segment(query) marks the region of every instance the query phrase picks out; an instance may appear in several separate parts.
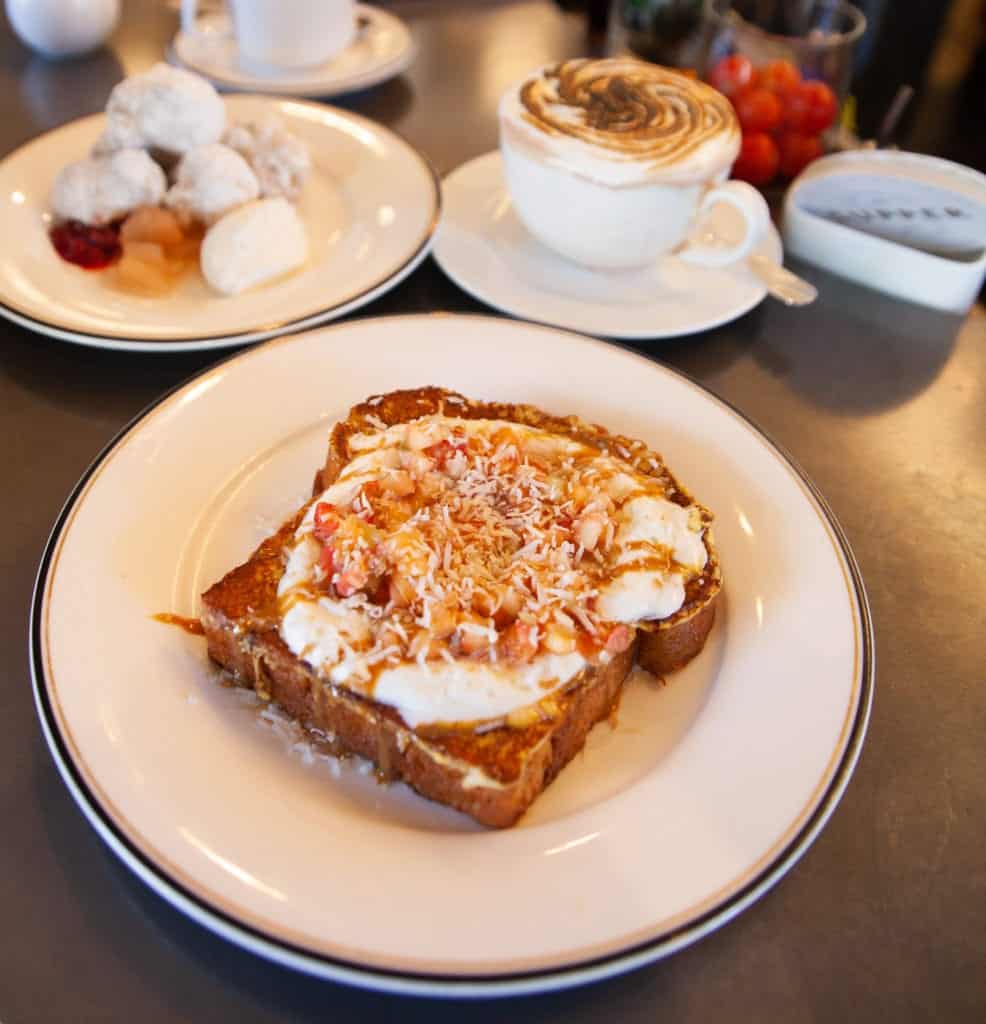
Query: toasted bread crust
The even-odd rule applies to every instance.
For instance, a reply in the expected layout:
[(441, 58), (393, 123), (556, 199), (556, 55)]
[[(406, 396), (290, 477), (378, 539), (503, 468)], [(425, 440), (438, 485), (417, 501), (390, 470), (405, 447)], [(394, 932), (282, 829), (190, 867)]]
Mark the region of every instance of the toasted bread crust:
[[(702, 649), (712, 625), (721, 581), (717, 554), (706, 530), (709, 561), (702, 578), (688, 584), (684, 606), (667, 621), (641, 625), (636, 643), (601, 666), (590, 666), (553, 699), (557, 712), (522, 727), (501, 726), (481, 732), (467, 729), (438, 732), (409, 729), (394, 709), (323, 681), (285, 646), (278, 632), (277, 588), (283, 569), (283, 555), (305, 510), (301, 510), (260, 546), (248, 561), (234, 569), (204, 594), (202, 621), (211, 657), (231, 672), (237, 682), (276, 702), (297, 721), (332, 735), (338, 749), (369, 758), (385, 778), (401, 778), (423, 795), (463, 811), (489, 827), (511, 826), (581, 747), (593, 725), (611, 713), (636, 655), (643, 667), (662, 676), (684, 665)], [(332, 429), (327, 458), (315, 481), (315, 495), (331, 484), (351, 459), (348, 441), (354, 434), (440, 412), (453, 416), (510, 420), (569, 436), (632, 463), (637, 471), (661, 480), (669, 499), (685, 506), (694, 502), (657, 455), (640, 442), (618, 436), (573, 417), (553, 417), (530, 406), (475, 402), (436, 387), (375, 397), (355, 407), (347, 418)]]
[[(331, 736), (336, 749), (361, 755), (374, 763), (383, 779), (401, 779), (422, 795), (462, 811), (488, 827), (510, 827), (581, 748), (590, 729), (612, 712), (633, 662), (633, 647), (600, 668), (589, 668), (557, 701), (560, 712), (551, 720), (522, 729), (500, 728), (479, 735), (463, 734), (424, 738), (405, 726), (393, 709), (321, 682), (310, 669), (291, 654), (274, 630), (239, 637), (221, 609), (223, 581), (210, 590), (203, 621), (210, 656), (232, 673), (237, 683), (254, 689), (263, 697), (277, 702), (288, 715)], [(474, 768), (480, 768), (490, 784), (478, 785)]]
[(681, 668), (694, 658), (703, 648), (714, 623), (718, 601), (718, 594), (696, 610), (689, 618), (677, 621), (674, 626), (666, 629), (641, 629), (639, 633), (638, 662), (645, 670), (662, 677)]

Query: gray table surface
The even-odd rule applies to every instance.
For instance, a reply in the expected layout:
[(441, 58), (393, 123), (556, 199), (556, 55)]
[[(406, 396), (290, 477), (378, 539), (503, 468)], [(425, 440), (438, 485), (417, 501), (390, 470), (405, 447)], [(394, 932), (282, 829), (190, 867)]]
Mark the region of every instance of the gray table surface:
[[(251, 1021), (428, 1019), (635, 1020), (982, 1020), (986, 1014), (986, 846), (986, 690), (982, 663), (986, 577), (986, 313), (978, 306), (964, 320), (901, 304), (806, 268), (822, 295), (815, 308), (799, 313), (768, 303), (729, 326), (685, 340), (638, 345), (645, 354), (687, 372), (733, 403), (791, 451), (826, 495), (850, 538), (865, 577), (875, 621), (878, 666), (876, 700), (866, 745), (849, 790), (822, 835), (783, 882), (739, 918), (673, 958), (618, 979), (557, 995), (466, 1006), (367, 994), (278, 969), (211, 936), (148, 891), (119, 864), (85, 823), (60, 780), (34, 719), (27, 657), (27, 622), (35, 566), (60, 504), (100, 447), (147, 402), (216, 358), (208, 355), (151, 356), (85, 350), (0, 323), (0, 639), (6, 671), (0, 687), (0, 1021)], [(495, 100), (501, 88), (531, 66), (585, 50), (580, 23), (548, 3), (468, 4), (401, 4), (421, 51), (408, 75), (343, 102), (404, 134), (443, 172), (495, 145)], [(131, 2), (109, 49), (83, 60), (51, 65), (27, 53), (6, 30), (0, 31), (0, 151), (6, 152), (44, 130), (99, 108), (117, 78), (153, 63), (174, 30), (175, 15), (164, 3)], [(482, 309), (455, 289), (430, 261), (362, 314)]]

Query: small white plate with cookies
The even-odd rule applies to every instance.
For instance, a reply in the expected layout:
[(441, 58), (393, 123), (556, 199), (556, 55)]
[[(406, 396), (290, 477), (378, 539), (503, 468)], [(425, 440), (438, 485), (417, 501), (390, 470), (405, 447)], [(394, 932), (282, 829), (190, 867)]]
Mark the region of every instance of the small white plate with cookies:
[(312, 168), (295, 206), (308, 241), (308, 261), (292, 273), (232, 296), (218, 293), (209, 286), (196, 266), (165, 295), (146, 295), (120, 286), (111, 270), (86, 270), (59, 257), (48, 235), (53, 221), (49, 196), (60, 168), (86, 157), (106, 126), (106, 114), (76, 120), (37, 138), (0, 161), (0, 203), (7, 228), (0, 263), (0, 315), (39, 333), (86, 346), (154, 353), (225, 348), (262, 340), (331, 320), (370, 301), (405, 278), (427, 255), (438, 218), (440, 195), (436, 176), (424, 158), (390, 130), (361, 116), (315, 103), (245, 94), (224, 98), (228, 123), (258, 123), (274, 117), (308, 148)]

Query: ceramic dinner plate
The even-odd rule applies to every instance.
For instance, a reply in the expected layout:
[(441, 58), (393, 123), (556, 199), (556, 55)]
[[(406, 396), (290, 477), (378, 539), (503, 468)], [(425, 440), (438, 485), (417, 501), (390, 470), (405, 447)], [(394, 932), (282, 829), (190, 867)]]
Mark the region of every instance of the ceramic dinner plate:
[[(745, 264), (715, 269), (696, 266), (670, 256), (639, 270), (608, 272), (583, 268), (554, 253), (529, 234), (518, 218), (508, 196), (499, 151), (473, 159), (453, 171), (442, 181), (443, 205), (442, 218), (433, 253), (441, 268), (458, 286), (482, 302), (514, 316), (592, 334), (625, 339), (659, 339), (690, 334), (720, 326), (748, 312), (767, 296), (763, 283)], [(777, 230), (771, 225), (756, 252), (778, 263), (783, 254)], [(720, 206), (711, 213), (712, 220), (732, 216), (731, 210)]]
[(0, 205), (5, 225), (4, 242), (0, 244), (0, 314), (42, 333), (92, 346), (155, 352), (220, 348), (260, 340), (337, 317), (373, 299), (405, 277), (426, 255), (437, 220), (440, 196), (434, 173), (417, 151), (385, 128), (360, 116), (321, 105), (267, 97), (235, 96), (225, 98), (229, 121), (244, 121), (274, 114), (308, 145), (314, 167), (297, 206), (309, 237), (310, 261), (301, 271), (238, 296), (222, 296), (212, 291), (198, 272), (189, 273), (170, 295), (152, 298), (121, 292), (108, 275), (80, 269), (60, 259), (49, 241), (48, 195), (56, 174), (63, 165), (85, 157), (104, 124), (103, 114), (81, 119), (41, 136), (0, 162)]
[[(84, 814), (115, 853), (157, 893), (204, 926), (263, 957), (324, 977), (395, 992), (490, 995), (550, 990), (604, 977), (654, 960), (696, 940), (750, 905), (794, 863), (831, 815), (858, 757), (871, 701), (873, 656), (869, 615), (858, 569), (833, 515), (805, 476), (741, 414), (671, 370), (605, 343), (542, 327), (479, 317), (423, 316), (366, 320), (290, 337), (245, 352), (195, 378), (142, 414), (97, 458), (62, 510), (40, 566), (31, 624), (32, 663), (40, 721), (60, 772)], [(639, 670), (630, 678), (616, 722), (597, 725), (581, 753), (510, 831), (488, 831), (398, 785), (380, 786), (364, 763), (319, 757), (277, 716), (218, 683), (201, 639), (151, 618), (157, 612), (197, 615), (200, 592), (239, 562), (305, 498), (332, 423), (366, 395), (425, 384), (445, 385), (475, 397), (534, 403), (550, 411), (574, 413), (649, 442), (714, 514), (725, 579), (724, 602), (705, 651), (663, 685)]]
[(414, 60), (415, 47), (409, 30), (402, 20), (390, 12), (367, 5), (356, 5), (357, 33), (351, 45), (326, 63), (301, 71), (274, 71), (262, 74), (241, 64), (235, 40), (229, 31), (229, 19), (224, 15), (204, 16), (200, 22), (205, 31), (195, 34), (179, 32), (172, 44), (172, 53), (176, 62), (208, 78), (219, 88), (300, 97), (330, 97), (367, 88), (404, 72)]

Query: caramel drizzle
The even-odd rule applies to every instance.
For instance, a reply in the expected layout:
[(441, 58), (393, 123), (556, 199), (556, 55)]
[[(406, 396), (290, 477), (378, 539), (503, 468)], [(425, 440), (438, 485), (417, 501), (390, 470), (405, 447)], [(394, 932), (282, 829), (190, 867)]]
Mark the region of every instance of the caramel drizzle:
[[(738, 133), (737, 121), (728, 100), (711, 87), (643, 61), (616, 59), (594, 61), (579, 59), (557, 65), (521, 86), (520, 100), (531, 122), (547, 133), (569, 136), (631, 158), (646, 160), (656, 167), (679, 161), (713, 138)], [(558, 116), (562, 108), (576, 116)]]
[(154, 620), (164, 624), (177, 626), (190, 635), (204, 636), (204, 629), (199, 619), (179, 615), (167, 612), (161, 612), (151, 616)]

